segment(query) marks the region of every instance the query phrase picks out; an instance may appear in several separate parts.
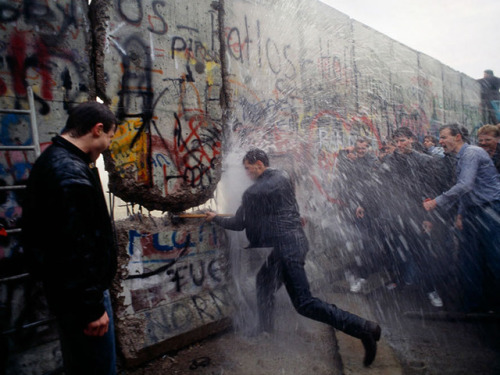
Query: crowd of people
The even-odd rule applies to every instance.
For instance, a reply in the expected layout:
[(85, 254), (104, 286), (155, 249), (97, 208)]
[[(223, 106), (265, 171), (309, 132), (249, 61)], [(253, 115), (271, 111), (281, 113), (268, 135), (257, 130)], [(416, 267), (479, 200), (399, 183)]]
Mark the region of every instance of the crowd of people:
[[(439, 140), (428, 134), (421, 144), (409, 128), (403, 127), (396, 129), (391, 138), (382, 143), (378, 153), (370, 151), (371, 141), (366, 138), (358, 138), (353, 146), (339, 152), (335, 190), (339, 193), (342, 223), (349, 226), (347, 243), (355, 244), (355, 257), (346, 271), (351, 292), (360, 292), (369, 275), (383, 271), (388, 289), (412, 287), (420, 290), (434, 307), (445, 308), (442, 295), (454, 293), (460, 303), (454, 307), (466, 312), (490, 311), (498, 309), (500, 302), (497, 293), (500, 283), (500, 176), (498, 170), (499, 157), (500, 125), (485, 125), (478, 130), (478, 146), (470, 145), (467, 131), (455, 123), (441, 127)], [(458, 288), (452, 291), (446, 289), (451, 279)]]
[[(422, 146), (408, 127), (397, 128), (390, 139), (383, 143), (378, 156), (370, 151), (370, 140), (358, 138), (354, 147), (340, 151), (338, 159), (338, 190), (342, 203), (342, 219), (356, 228), (355, 235), (361, 244), (359, 261), (350, 271), (353, 291), (359, 291), (364, 276), (375, 270), (387, 269), (395, 285), (419, 284), (434, 306), (444, 306), (439, 291), (441, 275), (449, 270), (455, 242), (458, 242), (458, 276), (462, 284), (464, 310), (468, 312), (499, 307), (500, 269), (500, 219), (499, 126), (485, 125), (478, 132), (479, 146), (469, 145), (466, 130), (452, 123), (441, 128), (439, 143), (432, 137), (426, 137)], [(43, 283), (49, 305), (57, 319), (66, 374), (117, 374), (113, 315), (109, 290), (117, 269), (116, 241), (95, 162), (101, 153), (109, 147), (117, 126), (117, 119), (105, 105), (88, 101), (73, 108), (62, 131), (38, 159), (31, 170), (23, 206), (23, 245), (31, 275)], [(382, 329), (378, 324), (312, 296), (304, 267), (309, 245), (303, 228), (292, 182), (286, 172), (271, 168), (267, 154), (260, 149), (252, 149), (243, 158), (243, 166), (254, 183), (244, 192), (241, 205), (234, 217), (224, 218), (207, 211), (206, 220), (232, 230), (245, 230), (251, 246), (274, 248), (256, 277), (260, 333), (273, 330), (274, 294), (284, 284), (297, 313), (331, 326), (360, 340), (365, 350), (364, 365), (368, 366), (374, 361)], [(55, 227), (58, 236), (49, 235)]]

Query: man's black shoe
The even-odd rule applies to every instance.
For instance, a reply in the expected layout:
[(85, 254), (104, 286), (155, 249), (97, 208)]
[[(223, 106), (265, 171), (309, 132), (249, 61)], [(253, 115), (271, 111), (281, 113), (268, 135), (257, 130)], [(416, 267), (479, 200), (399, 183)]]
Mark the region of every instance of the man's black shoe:
[(365, 355), (363, 363), (366, 367), (371, 365), (375, 358), (377, 350), (377, 341), (379, 341), (381, 334), (381, 330), (380, 326), (376, 323), (369, 321), (367, 321), (365, 325), (365, 333), (361, 339), (363, 345), (365, 350)]

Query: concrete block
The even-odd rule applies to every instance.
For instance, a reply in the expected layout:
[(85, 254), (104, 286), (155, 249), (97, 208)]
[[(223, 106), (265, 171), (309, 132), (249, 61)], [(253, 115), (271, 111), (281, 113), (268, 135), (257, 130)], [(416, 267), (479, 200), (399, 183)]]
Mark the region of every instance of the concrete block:
[(109, 153), (106, 157), (106, 167), (110, 174), (110, 190), (125, 201), (138, 203), (150, 210), (179, 211), (202, 204), (211, 197), (220, 176), (220, 162), (223, 132), (221, 101), (222, 75), (219, 52), (218, 25), (218, 7), (206, 1), (172, 1), (110, 2), (106, 0), (98, 0), (92, 2), (91, 11), (95, 34), (97, 90), (102, 99), (111, 105), (120, 122)]
[(188, 219), (178, 225), (173, 225), (164, 219), (140, 217), (117, 222), (117, 233), (119, 240), (119, 273), (114, 285), (115, 311), (118, 343), (127, 364), (136, 364), (162, 353), (175, 350), (227, 328), (231, 324), (232, 301), (228, 273), (225, 231), (200, 219)]

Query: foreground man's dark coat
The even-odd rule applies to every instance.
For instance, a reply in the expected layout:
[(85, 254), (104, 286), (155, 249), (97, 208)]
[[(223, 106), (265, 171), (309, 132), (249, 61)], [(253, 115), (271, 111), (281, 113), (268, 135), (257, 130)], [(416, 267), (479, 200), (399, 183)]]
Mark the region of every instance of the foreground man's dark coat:
[(82, 327), (102, 316), (105, 311), (103, 303), (103, 292), (109, 288), (116, 271), (116, 253), (112, 227), (97, 169), (90, 165), (89, 156), (60, 136), (53, 138), (53, 144), (41, 155), (34, 165), (29, 178), (25, 201), (23, 207), (23, 245), (29, 260), (31, 273), (38, 279), (43, 281), (49, 305), (56, 315), (68, 315), (77, 316), (81, 321)]

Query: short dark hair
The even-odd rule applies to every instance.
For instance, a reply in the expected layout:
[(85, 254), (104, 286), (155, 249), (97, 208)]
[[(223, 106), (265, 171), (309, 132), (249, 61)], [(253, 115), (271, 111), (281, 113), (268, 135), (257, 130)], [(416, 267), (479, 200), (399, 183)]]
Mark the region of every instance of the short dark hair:
[(483, 71), (485, 72), (483, 73), (489, 74), (487, 75), (492, 75), (493, 77), (494, 73), (491, 69), (487, 69)]
[(117, 119), (111, 110), (104, 104), (93, 101), (81, 103), (72, 109), (71, 109), (65, 126), (61, 133), (63, 134), (67, 133), (74, 137), (81, 137), (89, 133), (96, 123), (102, 123), (104, 132), (109, 132), (113, 126), (117, 125)]
[(269, 167), (269, 160), (268, 156), (263, 150), (256, 148), (254, 148), (247, 152), (243, 159), (243, 164), (246, 160), (247, 163), (254, 165), (253, 164), (257, 163), (257, 161), (261, 161), (265, 167)]
[(399, 137), (414, 138), (414, 135), (412, 131), (407, 127), (402, 127), (397, 129), (396, 129), (393, 134), (393, 139)]
[(442, 130), (449, 129), (452, 136), (456, 136), (456, 135), (460, 134), (463, 140), (468, 143), (469, 141), (468, 136), (469, 138), (469, 133), (467, 129), (457, 123), (449, 123), (451, 124), (446, 124), (440, 127), (439, 131), (441, 132)]
[(424, 140), (429, 140), (435, 145), (433, 146), (437, 146), (438, 142), (438, 139), (435, 137), (431, 135), (426, 135), (424, 138)]
[(367, 143), (369, 147), (370, 145), (370, 140), (366, 137), (358, 137), (355, 142), (356, 143)]

